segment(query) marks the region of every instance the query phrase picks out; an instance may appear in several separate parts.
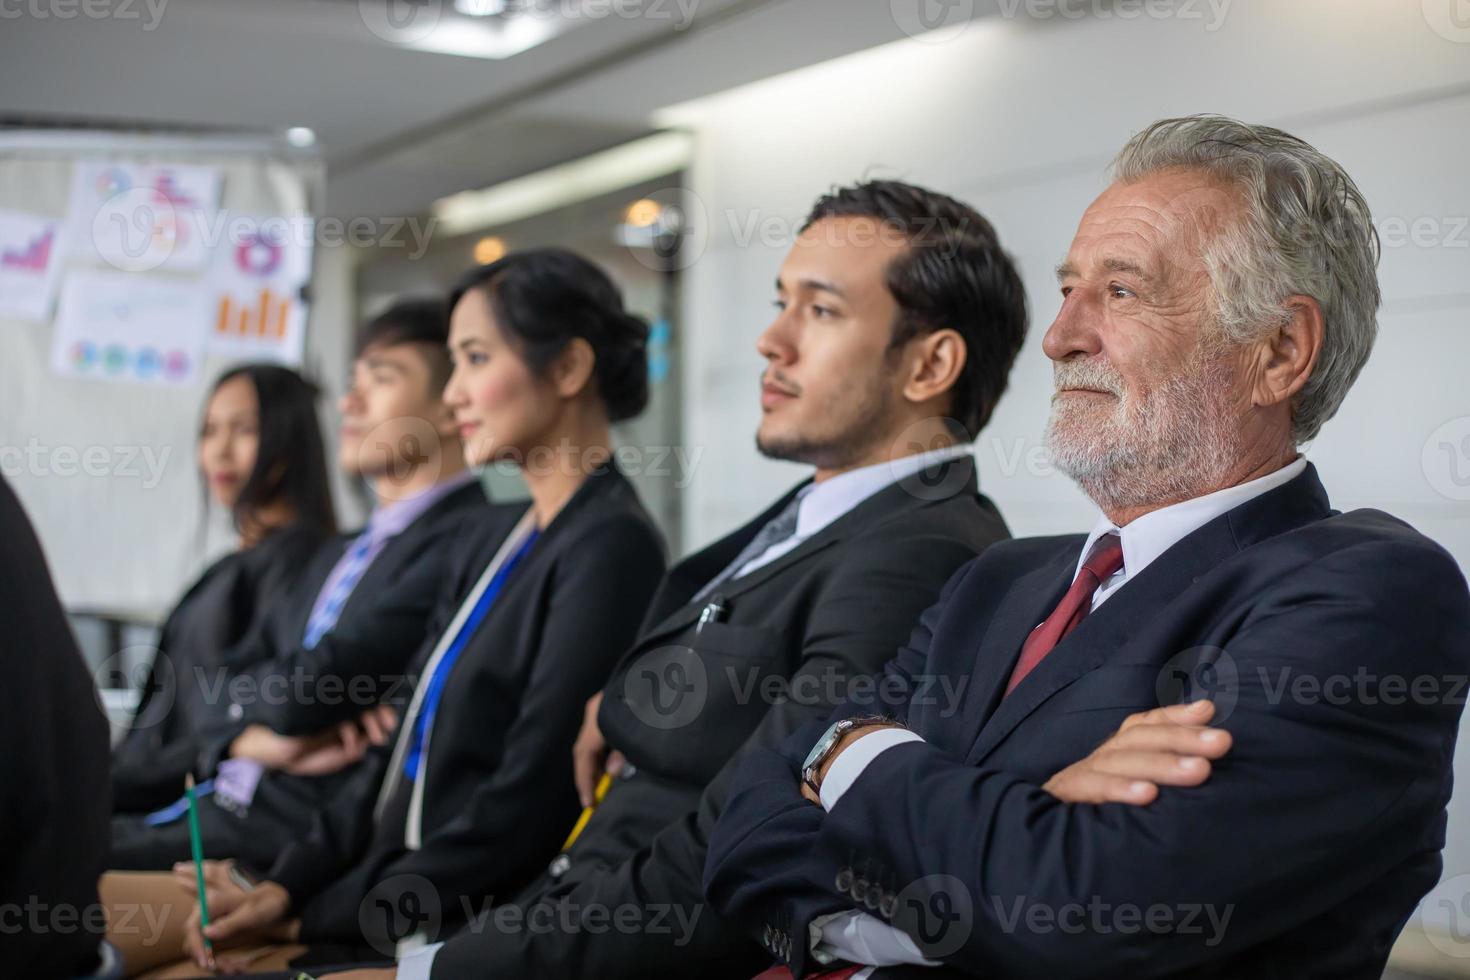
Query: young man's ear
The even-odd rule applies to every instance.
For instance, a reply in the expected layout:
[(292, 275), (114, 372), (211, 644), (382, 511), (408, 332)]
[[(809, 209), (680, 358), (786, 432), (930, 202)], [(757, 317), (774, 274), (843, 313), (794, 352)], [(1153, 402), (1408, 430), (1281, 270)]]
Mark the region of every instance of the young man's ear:
[(967, 346), (963, 337), (955, 329), (943, 328), (923, 335), (912, 340), (911, 366), (903, 388), (904, 397), (916, 404), (922, 404), (947, 393), (957, 384), (967, 361)]

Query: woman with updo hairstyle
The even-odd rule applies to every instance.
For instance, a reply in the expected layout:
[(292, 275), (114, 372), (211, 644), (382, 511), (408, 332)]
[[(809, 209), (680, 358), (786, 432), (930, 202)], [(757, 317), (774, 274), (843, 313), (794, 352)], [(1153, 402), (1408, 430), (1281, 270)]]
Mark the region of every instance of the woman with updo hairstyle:
[[(210, 937), (222, 969), (258, 972), (345, 962), (383, 963), (404, 931), (393, 910), (434, 906), (441, 914), (419, 925), (430, 943), (451, 934), (490, 896), (512, 896), (556, 859), (580, 813), (571, 760), (584, 706), (631, 644), (665, 567), (663, 539), (614, 459), (610, 424), (636, 416), (648, 402), (647, 323), (625, 309), (619, 289), (598, 266), (564, 249), (519, 252), (467, 273), (449, 296), (452, 372), (444, 396), (459, 425), (468, 464), (513, 464), (523, 474), (530, 500), (516, 507), (500, 506), (461, 543), (443, 586), (436, 625), (413, 660), (414, 689), (395, 729), (392, 752), (370, 753), (358, 780), (271, 869), (252, 869), (255, 886), (244, 889), (224, 864), (208, 863)], [(159, 921), (189, 922), (172, 940), (201, 965), (206, 954), (189, 890), (173, 887), (179, 909), (155, 911)], [(133, 948), (128, 970), (146, 969), (168, 959)], [(227, 948), (243, 944), (252, 952), (233, 961)]]

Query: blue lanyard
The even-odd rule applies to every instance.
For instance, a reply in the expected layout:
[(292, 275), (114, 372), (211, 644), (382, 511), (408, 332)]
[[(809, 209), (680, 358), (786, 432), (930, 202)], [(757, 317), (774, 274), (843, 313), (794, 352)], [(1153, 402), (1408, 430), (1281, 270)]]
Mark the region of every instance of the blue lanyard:
[(484, 619), (514, 568), (528, 552), (541, 533), (534, 528), (525, 540), (494, 575), (479, 598), (429, 679), (420, 711), (415, 721), (404, 766), (405, 773), (410, 780), (416, 780), (421, 766), (423, 749), (432, 726), (448, 675), (473, 634)]

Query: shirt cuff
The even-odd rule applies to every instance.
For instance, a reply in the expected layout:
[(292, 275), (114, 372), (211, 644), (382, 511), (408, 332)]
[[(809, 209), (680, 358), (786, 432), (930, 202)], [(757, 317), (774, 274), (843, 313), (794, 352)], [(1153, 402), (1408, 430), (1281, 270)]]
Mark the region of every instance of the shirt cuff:
[(838, 958), (851, 963), (880, 967), (907, 964), (929, 966), (940, 965), (938, 961), (926, 959), (910, 936), (865, 912), (851, 911), (821, 918), (820, 939), (813, 944), (813, 956), (820, 962), (829, 963)]
[(430, 980), (433, 960), (436, 954), (443, 944), (442, 942), (427, 946), (399, 960), (397, 968), (397, 980)]
[(873, 759), (891, 747), (908, 742), (924, 740), (916, 732), (902, 728), (880, 728), (862, 735), (843, 749), (821, 780), (819, 796), (824, 809), (830, 812)]

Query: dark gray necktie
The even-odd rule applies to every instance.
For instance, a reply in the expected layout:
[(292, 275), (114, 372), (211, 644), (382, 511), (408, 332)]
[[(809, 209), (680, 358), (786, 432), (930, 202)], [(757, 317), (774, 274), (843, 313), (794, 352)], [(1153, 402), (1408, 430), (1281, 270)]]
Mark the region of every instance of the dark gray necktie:
[(790, 538), (796, 531), (801, 500), (804, 495), (798, 494), (786, 507), (767, 523), (724, 570), (696, 593), (691, 602), (702, 599), (729, 580), (733, 579), (744, 565), (758, 557), (771, 547)]

